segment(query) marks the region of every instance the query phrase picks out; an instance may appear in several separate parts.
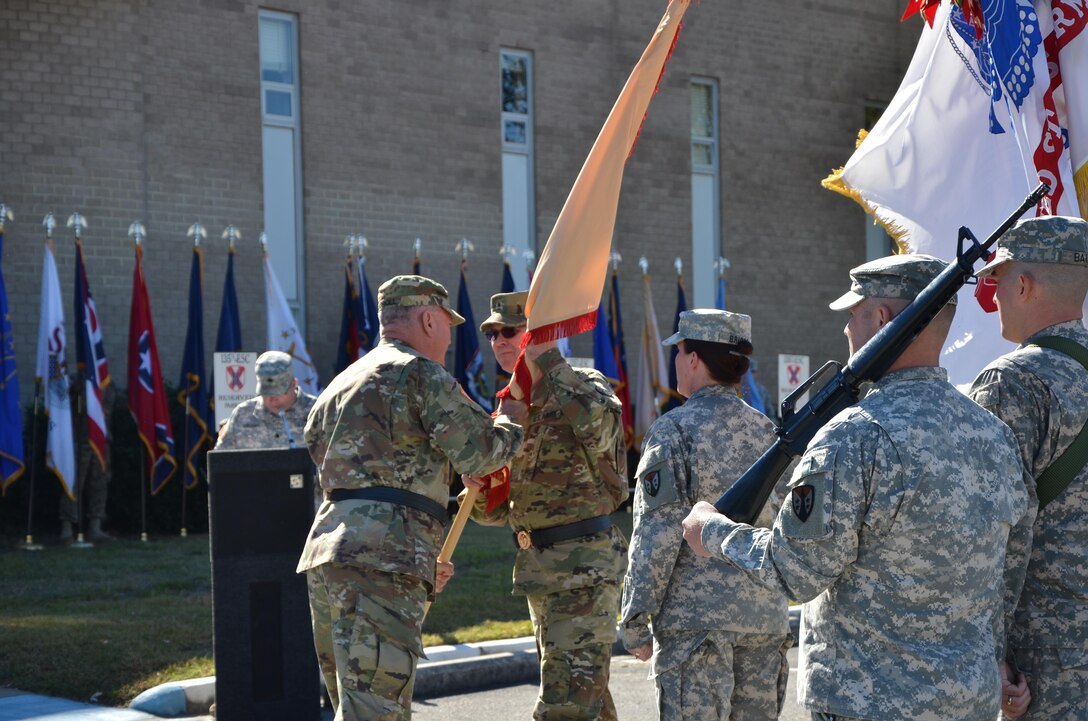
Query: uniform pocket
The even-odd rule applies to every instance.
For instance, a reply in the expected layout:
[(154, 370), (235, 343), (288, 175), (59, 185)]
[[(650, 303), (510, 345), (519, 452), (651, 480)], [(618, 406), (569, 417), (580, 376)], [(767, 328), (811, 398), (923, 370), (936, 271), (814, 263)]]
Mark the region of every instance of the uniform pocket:
[(834, 484), (834, 472), (837, 447), (822, 447), (808, 450), (801, 461), (788, 487), (789, 492), (785, 498), (780, 516), (783, 535), (794, 538), (824, 538), (832, 533), (831, 523), (833, 512)]

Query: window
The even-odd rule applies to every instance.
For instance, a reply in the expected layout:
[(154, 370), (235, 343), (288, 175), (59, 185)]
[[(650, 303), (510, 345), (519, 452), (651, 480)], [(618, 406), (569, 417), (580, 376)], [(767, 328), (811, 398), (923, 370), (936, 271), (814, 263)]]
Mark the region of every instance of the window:
[[(500, 52), (500, 94), (502, 165), (503, 243), (520, 255), (526, 250), (535, 251), (535, 222), (533, 144), (532, 57), (528, 51), (503, 49)], [(518, 288), (528, 288), (528, 273), (522, 264), (514, 263), (511, 268)]]
[(691, 158), (693, 307), (714, 307), (716, 284), (715, 263), (721, 253), (718, 132), (718, 88), (716, 79), (693, 78), (690, 83), (691, 117)]
[[(872, 216), (865, 214), (865, 229), (866, 261), (873, 260), (898, 252), (898, 247), (893, 239), (880, 224), (875, 222)], [(864, 109), (865, 130), (871, 130), (879, 119), (886, 105), (874, 102), (867, 102)]]

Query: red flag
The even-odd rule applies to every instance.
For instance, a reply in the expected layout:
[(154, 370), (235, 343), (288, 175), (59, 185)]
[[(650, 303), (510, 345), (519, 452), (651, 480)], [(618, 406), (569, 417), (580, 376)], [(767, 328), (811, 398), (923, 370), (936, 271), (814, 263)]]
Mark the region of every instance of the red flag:
[(151, 490), (153, 495), (161, 491), (173, 474), (177, 465), (174, 455), (174, 444), (152, 322), (151, 310), (142, 267), (142, 246), (137, 244), (130, 319), (128, 365), (128, 395), (129, 407), (137, 426), (139, 436), (148, 454)]

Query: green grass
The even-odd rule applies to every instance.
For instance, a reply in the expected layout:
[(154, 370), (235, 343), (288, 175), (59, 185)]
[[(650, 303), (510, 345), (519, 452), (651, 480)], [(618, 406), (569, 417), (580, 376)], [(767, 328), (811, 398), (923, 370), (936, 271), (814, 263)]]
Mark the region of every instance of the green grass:
[[(185, 537), (156, 537), (146, 544), (126, 538), (80, 551), (53, 544), (36, 553), (13, 550), (17, 538), (3, 537), (0, 561), (0, 687), (122, 706), (145, 689), (169, 681), (213, 675), (210, 571), (207, 535)], [(515, 554), (508, 529), (483, 527), (469, 523), (454, 558), (458, 573), (433, 605), (424, 628), (424, 645), (488, 640), (533, 634), (524, 598), (511, 596), (511, 571)], [(616, 514), (615, 521), (629, 537), (630, 514)]]

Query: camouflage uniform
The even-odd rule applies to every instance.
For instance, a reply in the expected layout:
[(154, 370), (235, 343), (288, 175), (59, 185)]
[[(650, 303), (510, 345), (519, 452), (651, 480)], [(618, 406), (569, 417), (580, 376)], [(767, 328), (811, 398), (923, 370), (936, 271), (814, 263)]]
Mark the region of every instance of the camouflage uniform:
[[(1011, 431), (956, 390), (939, 367), (910, 367), (887, 373), (864, 400), (838, 414), (813, 437), (790, 482), (791, 492), (771, 531), (738, 524), (720, 515), (703, 527), (702, 542), (710, 552), (735, 564), (760, 584), (805, 602), (799, 668), (799, 702), (810, 711), (874, 720), (992, 721), (998, 714), (1000, 684), (995, 654), (1002, 635), (1003, 591), (1002, 575), (1009, 532), (1026, 511), (1027, 495), (1019, 482), (1022, 468)], [(944, 263), (915, 256), (897, 256), (851, 271), (857, 297), (913, 297)]]
[[(655, 641), (651, 677), (656, 679), (660, 719), (668, 721), (683, 719), (778, 719), (789, 668), (785, 653), (792, 644), (788, 623), (787, 600), (782, 592), (757, 586), (735, 567), (715, 559), (698, 557), (683, 543), (681, 522), (696, 501), (715, 501), (775, 440), (771, 421), (738, 397), (735, 386), (712, 383), (696, 390), (684, 403), (656, 420), (644, 439), (634, 503), (634, 528), (624, 586), (621, 622), (624, 644), (629, 650)], [(687, 311), (681, 315), (678, 333), (664, 344), (686, 339), (726, 342), (717, 332), (743, 320), (750, 329), (750, 318), (723, 311)]]
[[(71, 383), (72, 407), (79, 409), (73, 414), (74, 442), (77, 453), (77, 489), (81, 489), (86, 519), (97, 520), (99, 527), (105, 519), (109, 484), (112, 478), (108, 442), (106, 448), (105, 466), (100, 460), (88, 440), (86, 406), (82, 401), (85, 384), (83, 378), (76, 376)], [(62, 493), (59, 500), (59, 518), (74, 525), (79, 523), (79, 502)], [(103, 414), (108, 424), (116, 395), (111, 384), (107, 384), (103, 391)], [(75, 397), (80, 397), (80, 402), (76, 402)]]
[[(511, 480), (509, 501), (488, 515), (483, 495), (473, 510), (473, 519), (488, 525), (508, 524), (518, 532), (564, 525), (614, 512), (627, 499), (626, 461), (619, 402), (606, 378), (594, 369), (572, 368), (555, 348), (540, 355), (536, 362), (544, 375), (534, 382), (525, 442), (510, 468)], [(619, 583), (625, 568), (627, 543), (617, 528), (540, 548), (519, 548), (513, 572), (513, 593), (527, 597), (541, 661), (541, 687), (532, 718), (543, 721), (558, 719), (616, 719), (616, 713), (608, 687), (611, 652), (620, 597)]]
[[(1082, 365), (1064, 353), (1031, 345), (1038, 338), (1052, 336), (1068, 339), (1088, 348), (1088, 333), (1079, 319), (1050, 326), (1029, 337), (1019, 348), (990, 364), (974, 381), (969, 395), (1007, 424), (1016, 435), (1026, 472), (1025, 480), (1033, 511), (1021, 522), (1028, 530), (1015, 552), (1010, 546), (1009, 576), (1026, 578), (1009, 632), (1008, 657), (1016, 668), (1027, 675), (1032, 700), (1024, 719), (1088, 719), (1088, 493), (1088, 468), (1081, 469), (1067, 489), (1037, 513), (1036, 480), (1069, 446), (1088, 420), (1088, 373)], [(987, 276), (995, 266), (1010, 259), (1031, 262), (1062, 262), (1060, 258), (1030, 251), (1079, 250), (1083, 259), (1088, 259), (1088, 234), (1082, 221), (1074, 221), (1066, 231), (1064, 218), (1040, 218), (1022, 222), (999, 241), (997, 257), (978, 274)]]
[[(327, 500), (335, 489), (397, 488), (424, 496), (444, 507), (448, 499), (449, 463), (457, 472), (483, 475), (509, 463), (521, 440), (522, 430), (504, 414), (493, 419), (465, 395), (447, 370), (401, 341), (383, 338), (374, 349), (335, 378), (317, 400), (305, 429), (308, 448), (318, 466), (326, 498), (318, 512), (297, 569), (308, 574), (316, 651), (326, 683), (340, 719), (408, 719), (417, 658), (422, 655), (421, 630), (425, 601), (434, 584), (436, 558), (442, 539), (443, 523), (421, 510), (398, 504), (367, 500)], [(419, 276), (398, 276), (379, 288), (379, 307), (437, 304), (456, 320), (461, 318), (447, 308), (445, 288)]]
[[(283, 419), (265, 408), (260, 395), (243, 402), (235, 407), (221, 434), (215, 450), (257, 449), (270, 448), (289, 448), (290, 444), (286, 434)], [(317, 398), (300, 389), (298, 396), (294, 404), (284, 412), (291, 436), (298, 448), (305, 444), (304, 432), (307, 418)]]
[[(292, 440), (297, 448), (304, 445), (304, 431), (307, 418), (317, 398), (298, 388), (296, 398), (292, 406), (284, 411), (284, 418), (266, 408), (262, 399), (265, 396), (279, 396), (287, 393), (291, 388), (295, 379), (292, 356), (280, 351), (268, 351), (259, 356), (255, 365), (258, 396), (243, 402), (235, 407), (221, 432), (216, 446), (217, 450), (289, 448)], [(289, 438), (283, 419), (291, 432)]]

